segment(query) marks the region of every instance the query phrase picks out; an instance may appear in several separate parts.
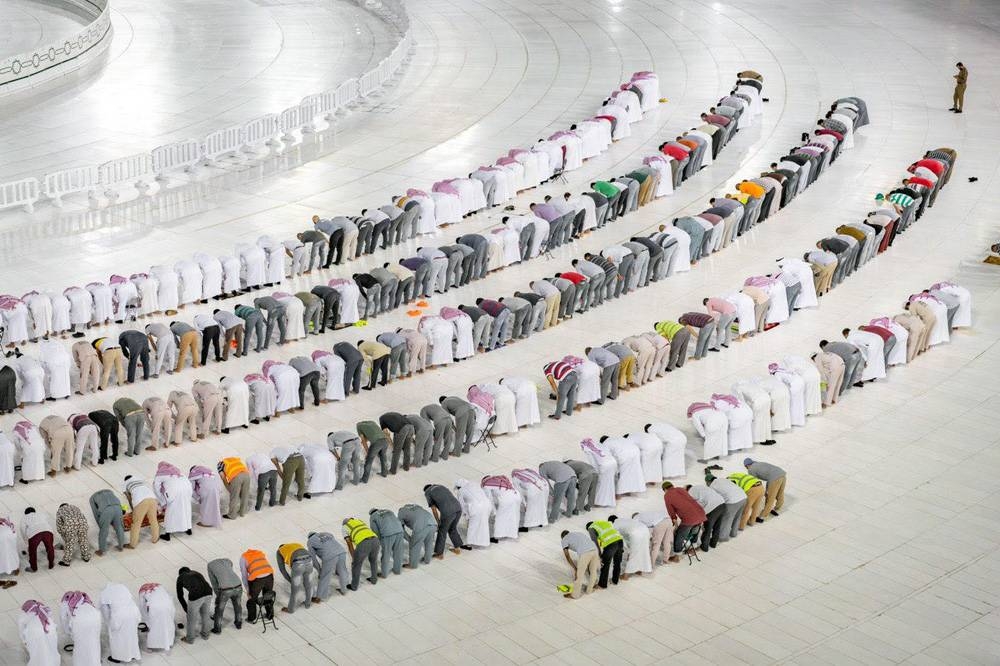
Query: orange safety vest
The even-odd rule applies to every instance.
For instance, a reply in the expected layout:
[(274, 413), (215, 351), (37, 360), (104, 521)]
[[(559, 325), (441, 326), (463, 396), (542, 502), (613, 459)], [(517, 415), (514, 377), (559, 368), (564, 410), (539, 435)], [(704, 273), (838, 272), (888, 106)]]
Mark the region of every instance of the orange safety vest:
[(252, 581), (258, 578), (273, 575), (273, 569), (269, 564), (265, 555), (262, 551), (251, 549), (244, 552), (242, 557), (246, 564), (247, 576), (248, 581)]
[(222, 468), (221, 473), (226, 483), (231, 483), (234, 478), (239, 474), (243, 472), (248, 472), (247, 468), (241, 459), (236, 457), (229, 457), (231, 458), (226, 458), (221, 461)]

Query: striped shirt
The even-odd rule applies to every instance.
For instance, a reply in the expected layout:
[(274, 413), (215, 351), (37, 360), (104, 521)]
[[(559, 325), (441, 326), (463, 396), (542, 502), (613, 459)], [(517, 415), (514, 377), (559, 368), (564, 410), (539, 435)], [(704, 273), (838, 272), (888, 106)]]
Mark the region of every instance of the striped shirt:
[(557, 361), (546, 364), (543, 368), (545, 375), (553, 377), (557, 382), (562, 380), (569, 374), (573, 372), (573, 368), (567, 363), (563, 361)]
[(888, 200), (904, 208), (910, 206), (914, 202), (914, 198), (904, 193), (898, 192), (897, 193), (893, 193), (888, 196)]
[(696, 328), (700, 328), (714, 322), (716, 320), (708, 313), (688, 312), (679, 317), (679, 323), (692, 326)]

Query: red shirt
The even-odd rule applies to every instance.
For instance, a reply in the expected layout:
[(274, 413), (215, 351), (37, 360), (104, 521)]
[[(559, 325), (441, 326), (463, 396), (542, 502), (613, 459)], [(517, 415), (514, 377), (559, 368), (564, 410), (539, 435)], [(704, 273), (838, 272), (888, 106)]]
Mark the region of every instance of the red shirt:
[(705, 522), (707, 517), (703, 509), (693, 497), (683, 488), (674, 487), (668, 489), (664, 495), (664, 500), (667, 511), (671, 519), (679, 519), (682, 525), (697, 525)]
[(568, 280), (572, 282), (577, 285), (587, 280), (586, 276), (579, 273), (573, 272), (561, 272), (560, 277)]
[(889, 340), (894, 335), (890, 330), (880, 326), (868, 325), (860, 326), (860, 330), (878, 335), (882, 338), (884, 342)]
[(927, 179), (917, 176), (911, 176), (908, 180), (910, 184), (922, 185), (930, 189), (934, 189), (934, 183)]
[(719, 125), (723, 127), (727, 127), (730, 122), (729, 118), (718, 114), (706, 114), (705, 119), (708, 123)]
[(688, 157), (688, 152), (677, 146), (665, 145), (661, 152), (669, 156), (678, 161), (682, 161)]
[(915, 166), (921, 166), (933, 172), (940, 177), (945, 169), (944, 164), (937, 160), (929, 158), (919, 160), (915, 164)]
[(833, 130), (823, 128), (817, 131), (817, 135), (829, 135), (834, 137), (839, 141), (837, 142), (842, 142), (844, 138), (842, 134)]
[(546, 364), (543, 368), (543, 372), (548, 376), (552, 376), (557, 382), (560, 381), (570, 373), (574, 371), (572, 366), (563, 361), (557, 361)]

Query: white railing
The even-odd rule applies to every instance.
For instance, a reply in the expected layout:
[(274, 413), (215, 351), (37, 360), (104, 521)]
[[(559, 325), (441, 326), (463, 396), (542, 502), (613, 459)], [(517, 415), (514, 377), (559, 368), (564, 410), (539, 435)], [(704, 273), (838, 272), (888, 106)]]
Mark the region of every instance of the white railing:
[[(333, 125), (337, 113), (372, 95), (394, 77), (406, 61), (412, 48), (409, 20), (402, 0), (357, 0), (360, 7), (374, 14), (394, 27), (400, 38), (393, 50), (370, 71), (345, 81), (335, 88), (303, 98), (301, 102), (285, 109), (278, 114), (266, 114), (242, 124), (217, 130), (200, 139), (187, 139), (160, 146), (147, 153), (136, 154), (103, 163), (49, 172), (43, 178), (45, 196), (56, 206), (62, 206), (63, 196), (86, 191), (92, 208), (101, 205), (97, 193), (101, 191), (110, 204), (118, 200), (120, 186), (131, 183), (141, 196), (148, 193), (150, 186), (145, 179), (153, 175), (163, 191), (173, 172), (194, 172), (199, 163), (217, 167), (219, 158), (228, 157), (242, 159), (244, 154), (254, 155), (260, 146), (280, 147), (279, 138), (290, 145), (297, 141), (296, 130), (306, 135), (317, 131), (316, 120), (320, 118)], [(30, 212), (42, 194), (37, 177), (0, 184), (0, 209), (22, 206)], [(91, 0), (103, 11), (91, 27), (104, 21), (105, 32), (85, 37), (86, 42), (104, 38), (110, 26), (108, 0)], [(20, 74), (24, 64), (10, 65), (16, 58), (0, 62), (0, 88), (4, 82), (5, 72)], [(70, 48), (75, 56), (81, 51)]]
[(21, 89), (19, 84), (70, 61), (82, 62), (81, 55), (100, 46), (106, 46), (105, 40), (111, 35), (111, 13), (109, 0), (89, 0), (85, 2), (68, 2), (76, 12), (85, 11), (94, 19), (75, 35), (60, 38), (58, 41), (42, 45), (31, 51), (18, 54), (0, 60), (0, 95), (7, 89), (14, 90)]
[(92, 206), (96, 204), (97, 200), (96, 191), (100, 184), (98, 169), (95, 165), (66, 169), (46, 174), (44, 181), (44, 193), (57, 207), (62, 205), (62, 196), (79, 192), (87, 192)]
[(0, 184), (0, 210), (19, 206), (24, 208), (28, 213), (33, 212), (34, 203), (38, 201), (40, 194), (39, 181), (33, 177), (16, 181)]

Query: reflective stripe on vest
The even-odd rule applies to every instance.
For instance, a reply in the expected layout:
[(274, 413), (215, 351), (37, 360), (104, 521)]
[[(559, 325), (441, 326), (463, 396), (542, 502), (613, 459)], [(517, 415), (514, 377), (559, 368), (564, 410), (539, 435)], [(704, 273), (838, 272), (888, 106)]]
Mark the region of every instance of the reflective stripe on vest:
[(242, 556), (246, 564), (247, 576), (248, 581), (250, 581), (273, 574), (273, 570), (269, 564), (264, 553), (262, 551), (250, 549), (246, 551)]
[(226, 458), (221, 461), (223, 468), (222, 473), (225, 481), (229, 483), (239, 474), (243, 472), (248, 472), (247, 468), (241, 459), (234, 457)]
[(613, 524), (607, 521), (593, 521), (591, 526), (597, 533), (598, 545), (602, 549), (611, 544), (623, 540), (621, 534), (614, 528)]
[(749, 490), (753, 487), (761, 483), (760, 479), (749, 474), (741, 473), (732, 473), (727, 478), (737, 484), (745, 492)]
[(361, 520), (352, 518), (347, 520), (347, 526), (349, 530), (349, 537), (354, 545), (356, 546), (366, 539), (376, 536), (373, 530)]

